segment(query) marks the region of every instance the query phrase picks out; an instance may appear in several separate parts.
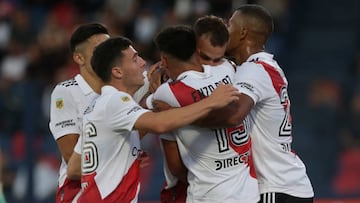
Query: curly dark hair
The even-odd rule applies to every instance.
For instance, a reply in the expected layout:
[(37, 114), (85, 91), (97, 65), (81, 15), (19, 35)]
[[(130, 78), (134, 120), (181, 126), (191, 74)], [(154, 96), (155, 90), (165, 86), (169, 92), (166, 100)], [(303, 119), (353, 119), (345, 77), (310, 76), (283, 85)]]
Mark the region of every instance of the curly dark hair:
[(184, 25), (177, 25), (175, 26), (171, 26), (164, 29), (158, 33), (154, 40), (156, 45), (160, 51), (170, 55), (177, 59), (184, 61), (189, 60), (194, 53), (196, 49), (196, 39), (195, 34), (191, 27)]

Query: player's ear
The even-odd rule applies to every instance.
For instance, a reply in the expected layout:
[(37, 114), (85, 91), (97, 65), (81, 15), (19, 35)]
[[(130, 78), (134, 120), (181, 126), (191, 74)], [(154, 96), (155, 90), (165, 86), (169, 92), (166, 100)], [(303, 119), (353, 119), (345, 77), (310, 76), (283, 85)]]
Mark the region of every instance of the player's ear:
[(168, 64), (167, 57), (163, 54), (160, 55), (161, 64), (163, 68), (167, 68), (168, 66)]
[(197, 61), (201, 64), (202, 64), (202, 60), (200, 54), (201, 50), (200, 52), (200, 49), (196, 49), (195, 52), (196, 57), (195, 57)]
[(239, 37), (240, 39), (244, 39), (247, 35), (249, 31), (247, 27), (241, 27), (240, 30), (239, 34), (240, 32)]
[(116, 66), (111, 69), (113, 77), (117, 79), (121, 79), (123, 75), (122, 69), (120, 67)]
[(73, 60), (79, 65), (83, 65), (85, 62), (85, 60), (83, 56), (82, 55), (82, 54), (76, 52), (71, 56), (73, 56)]

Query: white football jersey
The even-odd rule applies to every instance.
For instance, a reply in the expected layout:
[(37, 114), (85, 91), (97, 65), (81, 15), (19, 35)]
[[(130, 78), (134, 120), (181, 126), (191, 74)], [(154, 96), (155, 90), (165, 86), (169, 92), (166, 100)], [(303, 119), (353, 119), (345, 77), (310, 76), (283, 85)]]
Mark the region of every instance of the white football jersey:
[(103, 86), (101, 95), (96, 101), (94, 106), (88, 108), (84, 115), (83, 141), (82, 152), (82, 172), (83, 176), (82, 181), (82, 195), (91, 197), (100, 194), (102, 200), (106, 199), (109, 195), (117, 198), (106, 202), (119, 202), (126, 201), (136, 202), (140, 187), (139, 176), (139, 162), (138, 157), (140, 150), (140, 142), (138, 134), (133, 129), (136, 120), (144, 113), (149, 111), (140, 107), (129, 94), (119, 91), (111, 86)]
[[(80, 74), (78, 74), (72, 79), (59, 83), (54, 89), (51, 95), (50, 120), (49, 127), (54, 138), (56, 140), (65, 135), (70, 134), (81, 134), (82, 126), (82, 121), (83, 113), (85, 110), (99, 95), (95, 92), (91, 88)], [(62, 186), (66, 178), (67, 164), (62, 157), (62, 162), (59, 171), (59, 187)]]
[[(149, 91), (150, 83), (147, 77), (147, 71), (144, 71), (143, 74), (145, 78), (144, 79), (144, 85), (142, 86), (134, 93), (133, 98), (138, 104), (142, 99), (148, 92)], [(82, 142), (81, 137), (80, 135), (79, 139), (74, 148), (74, 152), (81, 154), (81, 148)], [(85, 107), (87, 107), (92, 105), (92, 103), (96, 100), (94, 100)], [(84, 114), (84, 111), (83, 112)]]
[[(148, 92), (149, 91), (150, 83), (147, 77), (147, 71), (144, 71), (143, 74), (145, 78), (144, 79), (144, 85), (142, 86), (134, 93), (133, 98), (138, 104)], [(76, 144), (74, 148), (74, 152), (78, 153), (76, 154), (81, 154), (82, 141), (81, 136), (80, 136), (77, 143)], [(93, 101), (87, 105), (87, 107), (92, 105), (92, 104), (95, 100)]]
[(282, 70), (274, 59), (272, 54), (261, 52), (250, 56), (248, 60), (240, 66), (238, 66), (234, 80), (234, 85), (241, 92), (252, 98), (255, 104), (248, 117), (250, 124), (249, 132), (252, 139), (252, 151), (259, 184), (260, 193), (274, 192), (285, 193), (293, 196), (307, 198), (314, 195), (311, 183), (306, 173), (306, 169), (304, 164), (291, 148), (292, 136), (292, 120), (290, 112), (290, 100), (287, 90), (288, 82)]
[[(162, 135), (162, 139), (167, 139), (171, 140), (175, 137), (178, 145), (181, 157), (188, 170), (188, 183), (187, 202), (229, 202), (246, 203), (257, 202), (259, 199), (259, 194), (257, 182), (252, 162), (251, 147), (251, 140), (247, 132), (246, 125), (242, 124), (236, 127), (230, 128), (212, 129), (189, 125), (178, 129), (168, 134)], [(164, 101), (174, 107), (180, 107), (188, 105), (198, 101), (210, 95), (213, 91), (220, 83), (229, 84), (233, 83), (234, 69), (230, 62), (225, 62), (217, 67), (204, 65), (204, 72), (190, 71), (186, 71), (179, 75), (176, 81), (162, 84), (154, 94), (154, 99)]]

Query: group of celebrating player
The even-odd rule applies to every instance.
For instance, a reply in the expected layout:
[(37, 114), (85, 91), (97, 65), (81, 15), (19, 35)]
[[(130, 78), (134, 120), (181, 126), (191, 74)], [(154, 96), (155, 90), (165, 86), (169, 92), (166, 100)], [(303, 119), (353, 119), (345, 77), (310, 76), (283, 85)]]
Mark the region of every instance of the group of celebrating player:
[(160, 195), (161, 202), (204, 202), (249, 203), (253, 202), (272, 203), (304, 203), (313, 202), (314, 193), (303, 163), (291, 148), (292, 137), (291, 128), (290, 100), (287, 90), (288, 82), (283, 72), (271, 54), (265, 52), (265, 44), (273, 30), (273, 20), (268, 11), (261, 6), (246, 4), (236, 9), (226, 25), (221, 18), (214, 16), (205, 16), (198, 19), (192, 27), (181, 25), (166, 27), (155, 36), (154, 41), (160, 53), (160, 62), (152, 66), (146, 75), (144, 74), (146, 63), (133, 47), (130, 40), (122, 36), (110, 37), (105, 26), (95, 23), (81, 25), (72, 35), (70, 43), (74, 61), (79, 65), (80, 73), (72, 79), (58, 84), (51, 95), (51, 118), (49, 126), (58, 144), (63, 159), (60, 170), (59, 183), (56, 199), (56, 203), (77, 202), (137, 202), (140, 188), (140, 173), (141, 163), (145, 161), (140, 139), (148, 133), (159, 135), (164, 161), (164, 171), (165, 183)]

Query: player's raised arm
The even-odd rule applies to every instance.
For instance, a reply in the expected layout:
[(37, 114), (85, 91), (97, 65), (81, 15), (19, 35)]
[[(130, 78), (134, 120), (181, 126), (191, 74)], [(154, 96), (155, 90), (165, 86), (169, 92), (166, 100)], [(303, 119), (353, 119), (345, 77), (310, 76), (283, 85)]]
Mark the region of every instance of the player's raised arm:
[(210, 96), (198, 102), (191, 105), (185, 107), (172, 109), (158, 113), (150, 112), (146, 113), (139, 117), (134, 126), (136, 129), (140, 129), (149, 131), (157, 133), (163, 133), (180, 127), (191, 123), (205, 116), (212, 110), (224, 107), (225, 106), (234, 101), (238, 100), (238, 96), (239, 94), (236, 88), (231, 85), (220, 85)]

